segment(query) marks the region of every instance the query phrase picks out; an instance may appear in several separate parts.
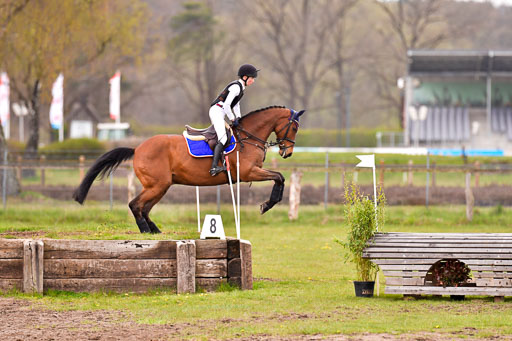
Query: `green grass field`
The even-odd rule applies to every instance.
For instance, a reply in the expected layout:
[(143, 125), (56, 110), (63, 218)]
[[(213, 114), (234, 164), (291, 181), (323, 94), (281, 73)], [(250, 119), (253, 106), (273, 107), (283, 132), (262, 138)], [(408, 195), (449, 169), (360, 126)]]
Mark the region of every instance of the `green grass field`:
[[(335, 236), (343, 239), (346, 233), (342, 206), (331, 206), (326, 210), (320, 206), (301, 206), (299, 221), (290, 222), (287, 217), (287, 206), (279, 205), (261, 217), (256, 206), (242, 207), (241, 237), (252, 242), (254, 290), (246, 291), (225, 287), (219, 292), (179, 295), (165, 291), (157, 291), (146, 294), (120, 294), (108, 293), (80, 294), (60, 292), (50, 292), (45, 295), (28, 295), (14, 292), (2, 294), (27, 300), (38, 306), (53, 310), (118, 310), (126, 312), (136, 323), (159, 324), (175, 324), (183, 327), (179, 339), (219, 339), (241, 337), (249, 338), (264, 334), (278, 336), (378, 333), (395, 334), (427, 332), (438, 333), (446, 336), (481, 337), (511, 335), (512, 298), (507, 298), (501, 303), (495, 303), (489, 297), (471, 297), (461, 302), (453, 302), (446, 298), (431, 298), (406, 302), (400, 296), (383, 294), (384, 287), (381, 280), (380, 296), (369, 299), (355, 297), (352, 281), (355, 277), (354, 266), (343, 262), (343, 251), (334, 241)], [(18, 202), (13, 198), (5, 211), (0, 211), (0, 233), (2, 238), (23, 237), (22, 233), (37, 237), (83, 239), (181, 239), (198, 237), (194, 206), (157, 205), (152, 214), (153, 220), (161, 227), (163, 234), (156, 236), (139, 234), (126, 205), (116, 204), (111, 212), (107, 204), (87, 203), (85, 207), (46, 199), (30, 203)], [(476, 208), (473, 222), (466, 222), (464, 207), (450, 207), (389, 207), (385, 231), (443, 232), (512, 232), (512, 209), (500, 207)], [(227, 236), (236, 235), (230, 205), (224, 205), (222, 214)], [(202, 206), (202, 213), (215, 212), (215, 206)]]

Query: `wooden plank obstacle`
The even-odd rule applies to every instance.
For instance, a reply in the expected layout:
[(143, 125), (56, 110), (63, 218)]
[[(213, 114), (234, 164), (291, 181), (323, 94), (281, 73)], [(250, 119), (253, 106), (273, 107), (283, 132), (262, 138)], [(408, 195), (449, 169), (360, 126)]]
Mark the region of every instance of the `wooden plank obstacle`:
[(207, 240), (165, 241), (148, 240), (144, 241), (112, 240), (42, 240), (0, 239), (0, 292), (16, 289), (26, 292), (42, 292), (49, 289), (80, 292), (98, 291), (103, 290), (121, 292), (144, 292), (150, 289), (163, 288), (176, 288), (178, 293), (195, 292), (197, 287), (207, 290), (214, 290), (222, 283), (227, 282), (236, 285), (242, 289), (252, 289), (252, 259), (250, 242), (236, 239), (221, 240), (211, 239)]
[[(385, 293), (390, 294), (417, 295), (427, 294), (434, 295), (473, 295), (494, 296), (496, 301), (502, 300), (504, 296), (512, 296), (512, 233), (394, 233), (378, 233), (368, 244), (364, 252), (363, 256), (379, 266), (385, 277), (386, 284)], [(446, 287), (435, 285), (432, 280), (432, 266), (440, 261), (448, 259), (455, 259), (466, 264), (471, 270), (472, 277), (466, 285), (455, 287)]]

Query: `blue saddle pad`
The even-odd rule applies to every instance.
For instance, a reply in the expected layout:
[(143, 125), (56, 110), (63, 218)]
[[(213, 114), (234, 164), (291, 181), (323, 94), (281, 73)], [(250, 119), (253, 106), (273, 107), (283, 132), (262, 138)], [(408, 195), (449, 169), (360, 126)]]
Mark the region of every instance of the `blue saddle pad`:
[[(185, 138), (187, 143), (188, 150), (190, 155), (194, 157), (213, 157), (213, 152), (206, 141), (196, 141)], [(231, 152), (235, 149), (236, 143), (234, 136), (231, 136), (231, 140), (229, 145), (224, 151), (225, 155)]]

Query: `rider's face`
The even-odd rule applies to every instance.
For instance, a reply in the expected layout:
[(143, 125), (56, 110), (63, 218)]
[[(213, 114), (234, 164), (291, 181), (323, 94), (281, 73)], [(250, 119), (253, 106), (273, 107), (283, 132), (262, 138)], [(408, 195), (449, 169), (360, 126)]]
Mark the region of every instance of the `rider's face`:
[(255, 80), (253, 77), (248, 77), (246, 82), (246, 86), (249, 86), (253, 84)]

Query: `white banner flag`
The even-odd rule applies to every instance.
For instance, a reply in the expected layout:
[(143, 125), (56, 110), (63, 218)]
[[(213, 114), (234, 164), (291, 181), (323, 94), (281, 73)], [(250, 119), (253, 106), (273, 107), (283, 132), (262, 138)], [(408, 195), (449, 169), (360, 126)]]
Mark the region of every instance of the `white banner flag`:
[(110, 80), (110, 118), (117, 121), (116, 122), (120, 121), (120, 98), (121, 74), (119, 69)]
[(51, 104), (49, 115), (51, 127), (54, 129), (60, 129), (63, 123), (63, 105), (64, 101), (63, 97), (64, 95), (63, 90), (63, 86), (64, 78), (62, 72), (57, 78), (53, 85), (52, 90), (52, 94), (53, 98)]
[(2, 72), (0, 78), (0, 120), (2, 125), (5, 125), (9, 121), (10, 113), (10, 93), (9, 80), (8, 76), (6, 72)]
[(360, 159), (361, 162), (355, 166), (357, 167), (374, 168), (375, 166), (375, 155), (356, 155), (356, 157)]

